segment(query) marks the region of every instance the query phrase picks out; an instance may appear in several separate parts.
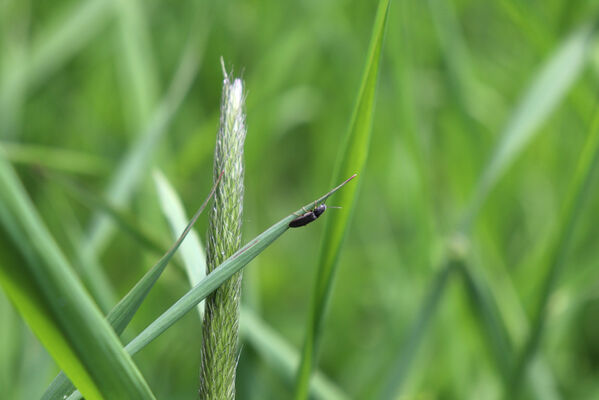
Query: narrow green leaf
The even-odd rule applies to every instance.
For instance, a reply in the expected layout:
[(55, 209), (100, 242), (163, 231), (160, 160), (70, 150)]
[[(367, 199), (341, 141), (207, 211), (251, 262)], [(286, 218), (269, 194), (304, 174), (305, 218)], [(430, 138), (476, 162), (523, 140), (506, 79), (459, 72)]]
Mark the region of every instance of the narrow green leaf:
[[(353, 186), (340, 194), (337, 203), (344, 208), (328, 218), (325, 228), (320, 254), (318, 272), (310, 312), (300, 366), (297, 378), (295, 396), (298, 400), (307, 398), (310, 378), (316, 355), (318, 338), (331, 289), (332, 282), (335, 274), (335, 267), (348, 226), (351, 213), (356, 200), (357, 186)], [(338, 163), (333, 177), (335, 181), (356, 171), (362, 171), (366, 162), (371, 134), (376, 90), (380, 58), (390, 0), (380, 0), (373, 28), (370, 46), (360, 88), (344, 145), (338, 159)]]
[[(181, 200), (165, 176), (157, 169), (154, 173), (154, 180), (159, 198), (161, 208), (168, 221), (171, 231), (174, 235), (179, 231), (184, 224), (186, 220), (185, 212)], [(195, 230), (191, 230), (186, 241), (181, 248), (181, 255), (183, 259), (184, 268), (191, 286), (197, 285), (206, 275), (206, 256), (198, 235)], [(202, 321), (204, 312), (203, 302), (198, 304), (198, 311)]]
[(550, 297), (554, 290), (561, 272), (565, 267), (569, 248), (576, 224), (579, 219), (583, 205), (589, 194), (590, 183), (599, 163), (599, 107), (595, 112), (587, 139), (578, 162), (577, 168), (566, 197), (553, 237), (548, 246), (542, 262), (545, 269), (545, 274), (538, 300), (530, 331), (513, 372), (511, 383), (506, 388), (507, 392), (514, 395), (518, 393), (523, 375), (527, 375), (527, 367), (535, 355), (541, 341), (543, 330), (547, 317), (547, 308)]
[[(147, 295), (160, 276), (171, 259), (182, 244), (184, 240), (192, 230), (191, 229), (207, 205), (214, 193), (221, 178), (218, 178), (209, 195), (186, 226), (182, 227), (182, 232), (176, 241), (163, 257), (150, 269), (115, 307), (110, 312), (106, 318), (109, 323), (113, 328), (117, 335), (121, 334), (129, 323)], [(74, 391), (74, 387), (62, 371), (53, 381), (44, 394), (41, 400), (61, 400)], [(143, 236), (143, 232), (138, 234)]]
[(465, 219), (465, 226), (468, 227), (478, 212), (486, 197), (500, 178), (539, 131), (539, 127), (543, 124), (563, 99), (582, 71), (594, 42), (596, 30), (593, 24), (586, 24), (572, 34), (557, 48), (549, 59), (534, 76), (535, 78), (515, 108), (500, 136), (500, 141), (496, 147), (489, 163), (483, 173), (476, 189)]
[[(134, 354), (161, 334), (224, 282), (246, 265), (266, 248), (289, 228), (289, 223), (296, 218), (298, 213), (303, 213), (302, 207), (272, 226), (244, 246), (207, 276), (183, 296), (172, 306), (152, 323), (125, 347), (130, 354)], [(315, 201), (320, 204), (355, 177), (354, 175)], [(314, 201), (303, 206), (308, 208), (313, 206)]]
[[(299, 363), (299, 353), (276, 332), (271, 328), (251, 309), (241, 304), (240, 336), (250, 343), (265, 362), (271, 366), (272, 370), (281, 375), (288, 382), (292, 382)], [(184, 209), (180, 199), (164, 175), (156, 171), (154, 176), (163, 211), (174, 234), (184, 226), (186, 219)], [(180, 249), (191, 286), (197, 285), (205, 276), (205, 255), (198, 235), (192, 230)], [(311, 393), (315, 398), (325, 400), (340, 400), (348, 398), (339, 388), (320, 372), (316, 371), (310, 387)], [(198, 307), (201, 316), (203, 311), (201, 302)]]
[[(289, 228), (289, 224), (293, 219), (297, 218), (297, 214), (302, 213), (304, 208), (300, 208), (268, 229), (244, 246), (184, 295), (172, 306), (153, 322), (128, 344), (125, 349), (132, 355), (136, 353), (165, 331), (234, 274), (240, 270)], [(356, 176), (355, 174), (315, 201), (320, 204), (345, 185)], [(74, 400), (80, 398), (80, 393), (76, 392), (68, 398)], [(311, 202), (303, 207), (312, 207), (315, 202)]]
[(16, 264), (14, 259), (2, 259), (1, 272), (1, 282), (5, 290), (36, 334), (57, 362), (75, 382), (88, 399), (115, 398), (146, 399), (154, 398), (149, 388), (133, 362), (123, 349), (118, 338), (73, 273), (71, 267), (45, 226), (13, 169), (0, 150), (0, 221), (11, 241), (2, 240), (3, 246), (10, 248), (10, 241), (18, 249), (26, 262)]
[(486, 337), (490, 343), (489, 347), (497, 364), (501, 376), (505, 383), (509, 383), (509, 370), (511, 365), (513, 354), (512, 344), (509, 339), (506, 327), (501, 318), (497, 305), (490, 294), (490, 290), (481, 282), (479, 278), (468, 266), (465, 260), (461, 260), (457, 263), (458, 271), (460, 272), (466, 287), (466, 291), (470, 298), (470, 303), (475, 310), (481, 323)]

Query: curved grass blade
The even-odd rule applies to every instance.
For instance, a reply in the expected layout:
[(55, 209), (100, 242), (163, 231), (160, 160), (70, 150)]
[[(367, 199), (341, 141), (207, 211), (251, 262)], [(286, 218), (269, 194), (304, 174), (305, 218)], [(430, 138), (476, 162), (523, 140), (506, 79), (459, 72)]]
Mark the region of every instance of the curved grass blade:
[[(272, 370), (281, 375), (287, 382), (292, 383), (299, 363), (299, 353), (276, 332), (270, 327), (250, 308), (245, 307), (242, 303), (241, 307), (240, 332), (241, 337), (250, 343), (265, 362), (271, 366)], [(186, 219), (184, 210), (180, 199), (164, 175), (156, 171), (154, 175), (157, 189), (161, 202), (161, 206), (173, 233), (177, 232), (184, 226)], [(195, 287), (205, 276), (205, 255), (198, 236), (193, 230), (181, 248), (181, 252), (190, 284)], [(310, 387), (310, 393), (315, 399), (330, 400), (342, 400), (348, 398), (342, 391), (324, 375), (320, 371), (316, 371)], [(197, 306), (201, 316), (203, 311), (202, 302)]]
[(597, 27), (591, 24), (585, 24), (563, 41), (546, 63), (542, 67), (516, 107), (500, 136), (500, 141), (496, 147), (489, 163), (486, 167), (477, 186), (463, 223), (465, 227), (469, 227), (487, 196), (500, 178), (539, 131), (539, 128), (565, 96), (582, 71), (594, 42)]
[[(14, 260), (2, 260), (1, 283), (27, 322), (57, 362), (77, 384), (89, 399), (113, 398), (154, 399), (152, 393), (130, 357), (124, 351), (118, 338), (73, 273), (70, 265), (43, 223), (30, 199), (13, 169), (0, 151), (0, 220), (12, 242), (26, 262), (13, 265)], [(10, 241), (2, 241), (4, 247), (10, 247)]]
[[(337, 202), (343, 209), (328, 218), (326, 224), (320, 253), (318, 271), (310, 312), (300, 366), (297, 377), (295, 395), (298, 400), (307, 398), (311, 372), (314, 364), (317, 351), (318, 334), (320, 330), (335, 273), (336, 263), (347, 228), (357, 193), (357, 187), (354, 186), (342, 192)], [(370, 46), (360, 88), (344, 145), (340, 154), (333, 179), (338, 180), (340, 176), (345, 176), (354, 171), (362, 171), (366, 162), (372, 129), (372, 124), (380, 58), (390, 0), (380, 0), (378, 6), (377, 13), (373, 28)]]
[(599, 163), (599, 108), (596, 108), (595, 115), (574, 176), (569, 189), (552, 239), (549, 243), (546, 254), (542, 261), (546, 269), (541, 291), (528, 337), (520, 354), (513, 372), (511, 384), (506, 386), (507, 392), (517, 396), (523, 376), (527, 374), (527, 367), (535, 355), (541, 341), (543, 330), (547, 317), (547, 308), (550, 297), (557, 283), (560, 273), (565, 267), (569, 248), (576, 224), (580, 216), (583, 205), (588, 196), (590, 183)]
[(507, 330), (501, 318), (497, 305), (491, 295), (490, 291), (473, 272), (468, 266), (465, 260), (460, 260), (457, 264), (458, 269), (463, 279), (470, 299), (470, 303), (478, 315), (487, 338), (490, 342), (490, 349), (496, 361), (500, 375), (506, 384), (509, 384), (509, 369), (512, 361), (513, 353), (512, 343), (510, 342)]
[[(275, 224), (244, 246), (184, 295), (172, 306), (153, 322), (128, 344), (124, 349), (132, 355), (136, 353), (165, 331), (234, 274), (239, 271), (266, 248), (289, 228), (289, 223), (301, 213), (304, 207), (311, 208), (315, 202), (310, 202)], [(321, 203), (344, 186), (357, 175), (354, 175), (315, 201)], [(80, 394), (76, 392), (68, 398), (72, 400), (80, 398)]]
[[(162, 211), (166, 217), (172, 233), (175, 235), (181, 228), (184, 224), (186, 220), (185, 212), (181, 200), (166, 177), (157, 169), (154, 173), (154, 180)], [(200, 282), (206, 275), (206, 256), (198, 235), (193, 229), (188, 236), (188, 240), (181, 246), (181, 254), (186, 274), (191, 285), (194, 286)], [(198, 310), (201, 320), (203, 321), (204, 302), (198, 303)]]
[[(183, 229), (181, 234), (172, 246), (167, 252), (140, 280), (114, 308), (110, 312), (106, 318), (109, 323), (113, 328), (117, 335), (121, 334), (129, 323), (145, 298), (164, 270), (168, 263), (174, 255), (190, 232), (193, 233), (191, 229), (203, 211), (214, 194), (222, 176), (221, 173), (208, 196), (189, 222)], [(61, 400), (73, 392), (75, 388), (62, 371), (52, 382), (42, 397), (42, 400)], [(143, 236), (143, 232), (138, 234)], [(146, 243), (151, 243), (147, 239)]]
[[(157, 337), (172, 325), (186, 313), (206, 297), (234, 274), (240, 270), (265, 249), (289, 228), (289, 223), (296, 218), (298, 214), (303, 213), (302, 207), (273, 225), (244, 246), (207, 276), (183, 296), (172, 306), (152, 323), (125, 347), (130, 354), (134, 354)], [(355, 174), (344, 182), (316, 200), (316, 203), (322, 203), (357, 175)], [(310, 202), (303, 207), (309, 208), (313, 206), (314, 202)]]

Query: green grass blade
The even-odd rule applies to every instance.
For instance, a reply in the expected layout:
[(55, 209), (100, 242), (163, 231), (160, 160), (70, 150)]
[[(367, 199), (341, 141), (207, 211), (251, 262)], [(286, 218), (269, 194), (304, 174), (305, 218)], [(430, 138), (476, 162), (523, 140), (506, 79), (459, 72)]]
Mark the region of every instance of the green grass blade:
[(461, 260), (457, 265), (463, 279), (470, 302), (482, 324), (482, 328), (486, 337), (490, 343), (489, 347), (497, 364), (501, 376), (505, 383), (509, 382), (509, 370), (512, 362), (513, 354), (513, 349), (507, 331), (506, 327), (501, 318), (497, 305), (490, 294), (490, 290), (486, 287), (468, 266), (465, 261)]
[[(297, 377), (295, 399), (307, 399), (311, 372), (315, 361), (318, 337), (335, 273), (335, 266), (348, 225), (351, 212), (356, 199), (357, 187), (353, 186), (347, 190), (343, 191), (336, 203), (344, 209), (330, 216), (326, 224), (320, 254), (317, 278), (312, 301), (300, 366)], [(380, 58), (390, 0), (381, 0), (379, 3), (362, 81), (344, 145), (341, 152), (333, 179), (337, 180), (356, 171), (362, 171), (366, 162), (372, 129), (372, 124)]]
[[(3, 227), (8, 233), (15, 247), (19, 249), (26, 263), (14, 263), (15, 259), (2, 261), (2, 285), (33, 330), (57, 362), (77, 384), (89, 399), (114, 398), (149, 399), (155, 398), (133, 362), (123, 349), (118, 338), (73, 273), (68, 262), (43, 223), (13, 169), (0, 152), (0, 217)], [(2, 240), (3, 246), (11, 248), (7, 241)]]
[[(303, 213), (302, 207), (272, 226), (244, 246), (207, 276), (182, 297), (127, 345), (126, 349), (130, 354), (134, 354), (161, 334), (224, 282), (234, 274), (239, 271), (266, 248), (289, 228), (289, 223), (296, 218), (298, 213)], [(323, 202), (356, 176), (354, 175), (347, 180), (323, 196), (316, 200), (317, 203)], [(303, 207), (312, 207), (315, 202), (310, 202)]]
[(554, 235), (548, 246), (546, 254), (542, 261), (546, 269), (530, 331), (514, 370), (511, 384), (506, 387), (508, 393), (517, 394), (523, 375), (527, 375), (527, 367), (535, 355), (540, 343), (547, 316), (547, 308), (550, 297), (557, 283), (560, 273), (566, 266), (566, 262), (569, 246), (571, 242), (575, 227), (579, 219), (583, 205), (589, 194), (589, 188), (593, 175), (599, 163), (599, 111), (596, 110), (592, 124), (578, 163), (576, 171), (566, 196)]
[[(154, 171), (154, 180), (160, 203), (161, 208), (168, 221), (171, 231), (175, 236), (187, 220), (181, 200), (168, 180), (159, 170)], [(181, 254), (186, 274), (191, 285), (194, 286), (200, 282), (206, 275), (206, 256), (198, 235), (193, 229), (189, 234), (187, 239), (181, 248)], [(198, 306), (198, 310), (203, 321), (203, 301)]]
[(500, 141), (496, 147), (489, 163), (482, 174), (467, 215), (465, 225), (469, 226), (488, 194), (496, 184), (500, 178), (539, 131), (539, 128), (563, 99), (582, 71), (595, 38), (595, 29), (594, 25), (587, 24), (578, 29), (559, 45), (548, 60), (535, 75), (534, 79), (515, 108), (500, 136)]
[[(289, 228), (289, 223), (301, 213), (304, 207), (312, 207), (314, 203), (312, 201), (271, 227), (242, 248), (217, 268), (208, 276), (181, 298), (170, 308), (151, 324), (126, 346), (126, 350), (132, 355), (156, 338), (223, 283), (241, 269)], [(327, 193), (316, 200), (317, 204), (323, 202), (354, 178), (355, 174)], [(81, 394), (77, 390), (68, 399), (73, 400), (81, 398)]]
[[(271, 366), (272, 370), (281, 375), (288, 382), (292, 382), (299, 363), (299, 353), (276, 332), (271, 328), (251, 309), (241, 304), (240, 334), (243, 339), (249, 342), (261, 357), (265, 361)], [(186, 220), (184, 209), (179, 197), (164, 175), (157, 171), (154, 175), (155, 181), (163, 212), (167, 218), (173, 234), (181, 230)], [(190, 284), (195, 287), (205, 276), (205, 254), (198, 236), (193, 230), (181, 248), (181, 252)], [(315, 398), (324, 400), (347, 399), (346, 395), (325, 376), (317, 370), (310, 387), (311, 393)], [(198, 305), (201, 316), (203, 311), (202, 302)]]
[[(181, 228), (182, 232), (172, 246), (154, 266), (150, 269), (115, 307), (110, 312), (106, 318), (109, 323), (113, 328), (117, 335), (121, 334), (129, 323), (147, 295), (179, 248), (183, 243), (188, 234), (193, 233), (191, 229), (207, 205), (221, 179), (219, 178), (206, 199), (189, 222)], [(62, 371), (53, 381), (44, 394), (41, 400), (61, 400), (74, 391), (74, 387)], [(148, 238), (144, 243), (152, 243)], [(143, 233), (139, 232), (136, 234), (143, 237)]]

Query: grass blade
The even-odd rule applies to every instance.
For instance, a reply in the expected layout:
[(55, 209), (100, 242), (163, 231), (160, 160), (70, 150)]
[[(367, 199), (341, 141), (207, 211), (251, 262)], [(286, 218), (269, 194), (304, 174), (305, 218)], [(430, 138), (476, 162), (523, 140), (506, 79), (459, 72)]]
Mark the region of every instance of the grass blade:
[(558, 277), (566, 265), (565, 263), (570, 243), (584, 203), (588, 196), (592, 176), (599, 163), (599, 110), (595, 110), (595, 115), (574, 176), (562, 209), (554, 235), (554, 240), (550, 241), (546, 254), (542, 262), (546, 268), (545, 275), (530, 331), (514, 370), (511, 384), (506, 387), (509, 394), (517, 394), (523, 375), (527, 375), (527, 366), (534, 357), (541, 340), (543, 330), (547, 317), (547, 308), (550, 297), (557, 283)]
[[(182, 297), (127, 345), (126, 349), (130, 354), (134, 354), (161, 334), (191, 309), (206, 297), (234, 274), (239, 271), (266, 248), (289, 228), (289, 224), (293, 219), (298, 218), (296, 214), (304, 212), (300, 208), (272, 226), (244, 246), (207, 276)], [(319, 203), (324, 201), (356, 176), (354, 175), (347, 180), (315, 201)], [(314, 205), (312, 201), (303, 207), (310, 207)]]
[(490, 349), (497, 363), (499, 371), (505, 383), (509, 383), (509, 369), (512, 361), (513, 351), (512, 344), (509, 339), (506, 327), (502, 320), (496, 304), (493, 300), (489, 290), (481, 283), (479, 279), (467, 265), (464, 259), (456, 264), (465, 284), (467, 293), (471, 299), (470, 303), (474, 307), (486, 336), (490, 343)]
[[(166, 267), (171, 259), (182, 244), (188, 234), (193, 233), (192, 228), (214, 194), (216, 188), (220, 181), (220, 176), (213, 186), (211, 191), (206, 199), (189, 222), (182, 228), (182, 232), (172, 246), (163, 256), (140, 280), (114, 308), (109, 313), (106, 318), (109, 323), (113, 328), (117, 335), (121, 334), (129, 323), (141, 305), (143, 301)], [(42, 397), (42, 400), (62, 400), (76, 389), (71, 383), (62, 371), (52, 382)], [(148, 243), (151, 247), (151, 240), (148, 239), (143, 242)], [(137, 235), (143, 237), (143, 232)]]
[[(167, 220), (173, 236), (184, 226), (186, 219), (185, 212), (181, 200), (168, 180), (160, 171), (156, 170), (154, 173), (154, 180), (160, 203), (161, 209)], [(198, 235), (193, 229), (188, 236), (188, 240), (181, 246), (181, 254), (186, 274), (191, 285), (194, 286), (200, 282), (206, 275), (206, 256)], [(198, 303), (198, 310), (201, 320), (203, 320), (203, 302)]]
[[(289, 228), (289, 224), (304, 208), (300, 208), (266, 230), (243, 247), (214, 270), (206, 277), (183, 296), (172, 306), (153, 322), (128, 344), (125, 348), (132, 356), (165, 331), (234, 274), (239, 271), (266, 248)], [(315, 201), (321, 203), (344, 186), (357, 175), (354, 175)], [(68, 398), (74, 400), (80, 398), (80, 394), (76, 392)], [(314, 202), (310, 202), (303, 207), (312, 207)]]
[(502, 133), (500, 141), (496, 147), (489, 163), (483, 173), (475, 192), (466, 217), (465, 225), (469, 226), (488, 194), (500, 178), (526, 146), (533, 139), (539, 128), (565, 96), (582, 71), (593, 43), (596, 31), (594, 25), (586, 24), (572, 34), (557, 48), (549, 59), (541, 68), (517, 105)]
[[(240, 336), (250, 343), (261, 357), (265, 361), (271, 366), (272, 370), (280, 374), (288, 382), (292, 382), (299, 363), (299, 353), (276, 332), (271, 328), (251, 309), (241, 304)], [(173, 234), (181, 230), (186, 220), (184, 209), (180, 199), (164, 175), (157, 171), (154, 176), (163, 212), (167, 218)], [(195, 287), (205, 276), (205, 255), (198, 236), (193, 230), (181, 248), (181, 252), (190, 284)], [(346, 395), (325, 376), (317, 370), (311, 383), (310, 390), (311, 395), (318, 399), (337, 400), (347, 399)], [(203, 315), (202, 301), (198, 306), (198, 311)]]
[[(57, 362), (82, 390), (88, 399), (115, 398), (148, 399), (154, 398), (149, 388), (133, 362), (123, 349), (118, 338), (73, 273), (68, 262), (43, 223), (14, 171), (0, 151), (0, 220), (15, 247), (19, 249), (25, 263), (14, 263), (15, 259), (3, 260), (0, 273), (2, 285), (23, 316)], [(2, 245), (10, 249), (6, 251), (11, 255), (9, 241), (2, 240)]]
[[(338, 204), (343, 207), (341, 212), (331, 215), (326, 224), (320, 254), (317, 279), (311, 305), (310, 312), (300, 366), (297, 377), (295, 399), (307, 399), (311, 372), (315, 361), (318, 337), (335, 273), (335, 266), (348, 225), (351, 212), (356, 199), (357, 187), (353, 186), (348, 190), (343, 191), (338, 200)], [(354, 171), (362, 171), (366, 162), (372, 129), (372, 123), (379, 65), (390, 0), (381, 0), (379, 3), (362, 81), (344, 145), (341, 152), (333, 179), (337, 180), (342, 176), (346, 176)]]

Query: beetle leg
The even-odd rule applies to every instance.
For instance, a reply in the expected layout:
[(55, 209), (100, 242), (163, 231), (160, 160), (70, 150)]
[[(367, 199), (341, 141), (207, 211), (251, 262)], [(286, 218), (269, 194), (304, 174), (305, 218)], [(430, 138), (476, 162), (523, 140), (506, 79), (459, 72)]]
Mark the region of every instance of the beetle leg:
[(298, 217), (300, 217), (311, 212), (316, 208), (317, 204), (316, 200), (314, 203), (313, 209), (311, 210), (309, 210), (302, 206), (302, 212), (303, 210), (304, 214), (298, 214), (294, 212), (293, 214), (297, 216)]
[(292, 213), (298, 217), (300, 217), (310, 212), (310, 210), (306, 210), (303, 206), (302, 208), (303, 214), (299, 214), (295, 212)]

